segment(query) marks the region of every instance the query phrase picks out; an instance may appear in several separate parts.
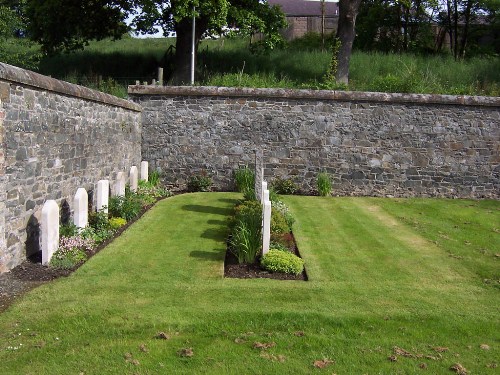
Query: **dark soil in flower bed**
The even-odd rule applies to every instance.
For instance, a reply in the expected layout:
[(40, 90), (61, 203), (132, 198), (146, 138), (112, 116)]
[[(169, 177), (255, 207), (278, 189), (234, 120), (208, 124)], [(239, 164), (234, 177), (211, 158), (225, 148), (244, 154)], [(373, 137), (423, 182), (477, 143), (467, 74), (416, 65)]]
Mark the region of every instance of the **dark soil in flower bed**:
[[(226, 252), (224, 267), (224, 277), (229, 278), (251, 279), (254, 278), (265, 278), (281, 280), (297, 280), (306, 281), (308, 280), (305, 268), (302, 273), (298, 275), (275, 272), (271, 272), (266, 270), (260, 266), (260, 258), (258, 258), (256, 262), (251, 264), (239, 264), (235, 255), (230, 250), (228, 240), (228, 249)], [(292, 233), (289, 234), (293, 241), (291, 252), (295, 254), (296, 256), (301, 257), (297, 247)]]

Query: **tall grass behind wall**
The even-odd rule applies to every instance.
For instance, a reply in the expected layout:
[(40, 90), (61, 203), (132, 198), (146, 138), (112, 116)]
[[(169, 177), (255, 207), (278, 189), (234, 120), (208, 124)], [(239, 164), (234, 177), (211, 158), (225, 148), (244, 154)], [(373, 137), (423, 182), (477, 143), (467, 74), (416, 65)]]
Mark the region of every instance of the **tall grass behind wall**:
[[(349, 89), (360, 91), (401, 92), (483, 95), (500, 96), (500, 57), (477, 57), (462, 61), (456, 61), (450, 56), (425, 56), (409, 54), (390, 54), (354, 51), (351, 60)], [(310, 41), (294, 43), (287, 48), (272, 51), (267, 54), (252, 54), (248, 48), (248, 40), (234, 38), (203, 41), (198, 49), (197, 84), (221, 86), (302, 88), (326, 88), (324, 79), (331, 57), (330, 51), (322, 51)], [(82, 51), (43, 58), (39, 71), (44, 74), (95, 88), (125, 97), (127, 85), (137, 81), (150, 81), (156, 77), (158, 66), (166, 64), (166, 78), (172, 61), (165, 57), (167, 51), (175, 42), (174, 38), (136, 39), (128, 37), (118, 41), (105, 40), (91, 43)]]

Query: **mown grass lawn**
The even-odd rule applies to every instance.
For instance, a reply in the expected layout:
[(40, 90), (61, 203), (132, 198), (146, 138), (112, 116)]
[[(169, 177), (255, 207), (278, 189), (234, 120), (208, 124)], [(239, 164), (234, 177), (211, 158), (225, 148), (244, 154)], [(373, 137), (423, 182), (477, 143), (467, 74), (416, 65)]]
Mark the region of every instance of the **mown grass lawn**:
[[(327, 374), (408, 374), (417, 373), (448, 374), (452, 365), (460, 363), (472, 374), (496, 374), (499, 360), (499, 271), (497, 254), (500, 248), (500, 201), (401, 200), (353, 198), (285, 197), (297, 220), (294, 231), (311, 281), (243, 280), (222, 278), (227, 218), (239, 195), (231, 193), (198, 193), (177, 196), (161, 201), (138, 222), (71, 276), (35, 289), (0, 316), (0, 361), (2, 374)], [(322, 370), (313, 366), (314, 361), (326, 359), (335, 361)], [(395, 355), (394, 346), (405, 350), (412, 356), (397, 355), (395, 363), (387, 358)], [(267, 350), (253, 349), (254, 342), (276, 344)], [(192, 357), (179, 356), (179, 350), (192, 348)], [(168, 333), (168, 340), (154, 338), (159, 332)]]

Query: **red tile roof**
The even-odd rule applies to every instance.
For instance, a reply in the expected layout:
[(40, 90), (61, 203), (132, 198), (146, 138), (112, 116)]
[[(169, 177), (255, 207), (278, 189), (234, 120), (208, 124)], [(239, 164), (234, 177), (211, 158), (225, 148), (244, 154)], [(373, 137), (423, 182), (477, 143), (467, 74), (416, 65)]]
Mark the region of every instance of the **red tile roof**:
[[(269, 5), (279, 5), (286, 16), (321, 16), (321, 0), (268, 0)], [(325, 3), (325, 15), (328, 16), (338, 15), (338, 3), (327, 0)]]

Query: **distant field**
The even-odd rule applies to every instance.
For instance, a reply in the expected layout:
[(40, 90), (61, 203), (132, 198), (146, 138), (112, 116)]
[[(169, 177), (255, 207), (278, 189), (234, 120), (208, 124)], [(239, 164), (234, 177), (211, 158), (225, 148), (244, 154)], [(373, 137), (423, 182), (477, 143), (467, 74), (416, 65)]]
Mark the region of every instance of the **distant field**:
[[(500, 57), (478, 57), (462, 61), (455, 61), (449, 56), (426, 56), (407, 54), (385, 54), (354, 51), (351, 62), (349, 90), (364, 91), (430, 93), (500, 96)], [(306, 47), (308, 43), (297, 43), (286, 48), (259, 55), (252, 54), (248, 48), (248, 41), (241, 39), (220, 39), (202, 42), (199, 49), (197, 73), (198, 85), (264, 87), (311, 88), (336, 88), (326, 86), (323, 79), (331, 59), (330, 52)], [(166, 76), (172, 63), (167, 51), (174, 43), (174, 38), (134, 39), (129, 37), (118, 41), (106, 40), (92, 43), (83, 51), (43, 59), (39, 69), (41, 73), (100, 89), (121, 96), (126, 96), (126, 84), (155, 78), (158, 65), (165, 65)]]

